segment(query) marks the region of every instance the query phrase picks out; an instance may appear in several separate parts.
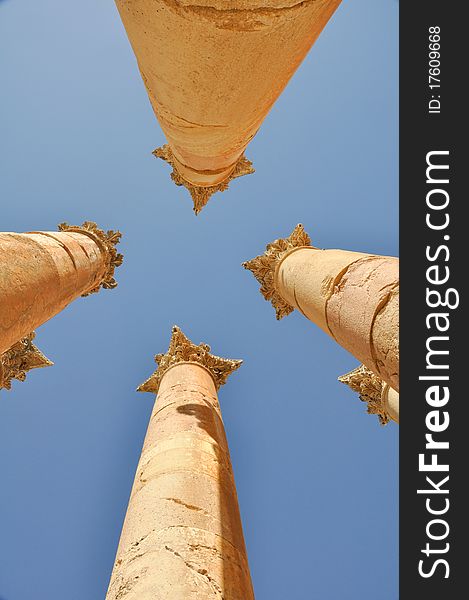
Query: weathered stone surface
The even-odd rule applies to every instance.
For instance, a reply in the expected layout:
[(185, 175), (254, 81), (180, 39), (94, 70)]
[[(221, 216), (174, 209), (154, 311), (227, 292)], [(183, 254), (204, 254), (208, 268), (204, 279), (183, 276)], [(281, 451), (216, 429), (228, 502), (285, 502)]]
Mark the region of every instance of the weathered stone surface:
[[(196, 352), (190, 361), (164, 361), (162, 378), (157, 381), (158, 397), (151, 416), (131, 495), (106, 600), (175, 600), (198, 599), (251, 600), (253, 595), (232, 468), (217, 395), (218, 375), (210, 370), (222, 359), (208, 360), (204, 352)], [(192, 348), (200, 348), (185, 338)]]
[[(399, 262), (397, 258), (332, 249), (323, 250), (299, 243), (283, 248), (280, 239), (267, 247), (266, 253), (244, 264), (245, 268), (250, 269), (261, 283), (261, 291), (266, 299), (271, 300), (276, 310), (277, 318), (281, 318), (295, 308), (321, 328), (395, 390), (399, 392)], [(283, 250), (272, 254), (272, 246)]]
[(79, 296), (93, 293), (101, 287), (111, 288), (117, 285), (113, 277), (114, 270), (122, 261), (122, 256), (116, 252), (114, 246), (119, 241), (120, 233), (111, 231), (104, 234), (94, 223), (87, 222), (81, 227), (73, 227), (62, 224), (60, 232), (0, 233), (0, 354), (58, 313)]
[(199, 0), (195, 3), (184, 0), (115, 0), (133, 49), (153, 108), (168, 141), (171, 151), (171, 163), (175, 172), (175, 181), (189, 188), (210, 188), (212, 194), (215, 187), (229, 180), (236, 168), (247, 146), (276, 100), (339, 4), (341, 0), (255, 0)]

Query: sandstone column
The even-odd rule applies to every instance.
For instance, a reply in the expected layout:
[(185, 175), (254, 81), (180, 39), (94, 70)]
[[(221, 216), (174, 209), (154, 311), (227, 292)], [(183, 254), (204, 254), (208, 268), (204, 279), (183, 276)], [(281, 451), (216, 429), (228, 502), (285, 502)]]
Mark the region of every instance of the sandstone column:
[(257, 131), (268, 112), (340, 3), (340, 0), (200, 0), (196, 3), (185, 0), (115, 0), (134, 52), (153, 108), (168, 141), (168, 145), (156, 150), (154, 154), (170, 163), (173, 168), (172, 178), (177, 185), (184, 185), (191, 193), (196, 214), (200, 211), (214, 192), (225, 190), (231, 179), (252, 172), (251, 163), (244, 158), (244, 150)]
[(274, 305), (278, 320), (296, 309), (320, 327), (394, 390), (399, 392), (399, 262), (397, 258), (334, 249), (322, 250), (311, 246), (311, 240), (299, 224), (288, 238), (277, 240), (267, 246), (265, 254), (243, 264), (245, 268), (251, 270), (261, 285), (261, 294)]
[(216, 390), (226, 382), (227, 377), (240, 366), (241, 361), (224, 359), (210, 354), (207, 344), (195, 345), (174, 326), (168, 353), (155, 356), (159, 369), (138, 389), (158, 394), (150, 420), (130, 499), (106, 600), (252, 600), (253, 595), (232, 468)]
[(0, 233), (0, 387), (10, 388), (12, 378), (24, 380), (27, 370), (51, 364), (32, 343), (33, 330), (62, 310), (75, 299), (98, 291), (101, 287), (109, 289), (117, 286), (113, 270), (122, 263), (122, 255), (117, 253), (115, 246), (120, 241), (121, 233), (112, 231), (104, 232), (91, 222), (86, 222), (80, 227), (61, 224), (57, 232)]

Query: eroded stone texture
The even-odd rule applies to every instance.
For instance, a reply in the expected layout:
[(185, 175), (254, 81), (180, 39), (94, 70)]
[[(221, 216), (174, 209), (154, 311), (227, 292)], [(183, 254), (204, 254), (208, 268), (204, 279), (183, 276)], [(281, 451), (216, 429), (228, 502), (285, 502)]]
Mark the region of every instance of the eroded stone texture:
[[(188, 0), (115, 0), (136, 57), (152, 106), (168, 141), (171, 151), (170, 161), (175, 171), (174, 181), (187, 186), (194, 198), (195, 188), (209, 188), (209, 194), (233, 175), (246, 147), (257, 131), (268, 112), (339, 4), (341, 0), (199, 0), (195, 3)], [(159, 157), (169, 159), (160, 152)]]
[(58, 313), (79, 296), (95, 292), (101, 287), (112, 288), (117, 285), (113, 277), (115, 267), (121, 264), (122, 256), (115, 251), (115, 244), (119, 241), (120, 233), (111, 231), (104, 233), (93, 223), (87, 222), (81, 227), (74, 227), (62, 224), (59, 232), (0, 233), (0, 354)]
[(251, 270), (261, 284), (261, 291), (266, 299), (270, 300), (276, 309), (277, 318), (281, 318), (295, 308), (321, 328), (383, 380), (399, 392), (399, 260), (395, 258), (334, 249), (323, 250), (307, 245), (301, 245), (302, 226), (298, 225), (291, 237), (295, 243), (285, 244), (285, 240), (278, 240), (267, 247), (266, 253), (244, 264), (245, 268)]
[(209, 349), (204, 343), (196, 347), (175, 327), (169, 353), (156, 357), (162, 371), (161, 377), (153, 376), (139, 389), (157, 392), (158, 396), (150, 420), (130, 499), (106, 600), (188, 600), (192, 599), (249, 600), (254, 598), (250, 577), (233, 473), (216, 388), (226, 380), (226, 370), (231, 371), (239, 366), (240, 361), (226, 361), (208, 354)]

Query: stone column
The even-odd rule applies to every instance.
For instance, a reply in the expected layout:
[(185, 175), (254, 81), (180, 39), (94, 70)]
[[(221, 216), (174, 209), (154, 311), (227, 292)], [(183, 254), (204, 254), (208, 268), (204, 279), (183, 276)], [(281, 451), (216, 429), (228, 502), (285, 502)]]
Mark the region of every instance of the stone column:
[(349, 386), (354, 391), (359, 393), (360, 400), (367, 403), (367, 413), (376, 415), (383, 426), (392, 420), (399, 424), (399, 393), (391, 387), (363, 365), (338, 378), (339, 381)]
[(265, 254), (243, 264), (245, 268), (251, 270), (261, 285), (261, 292), (266, 300), (270, 300), (279, 319), (296, 309), (320, 327), (369, 369), (395, 390), (399, 391), (399, 263), (397, 258), (339, 250), (321, 250), (312, 246), (309, 236), (305, 232), (302, 225), (298, 225), (289, 238), (277, 240), (267, 246)]
[(242, 361), (222, 359), (209, 353), (210, 349), (206, 344), (195, 345), (174, 326), (168, 353), (155, 356), (159, 368), (138, 390), (158, 394), (150, 420), (130, 499), (107, 595), (107, 600), (252, 600), (253, 595), (232, 468), (217, 395), (217, 390)]
[(195, 3), (184, 0), (115, 0), (134, 52), (153, 108), (169, 144), (155, 151), (156, 156), (168, 161), (173, 168), (172, 178), (177, 185), (184, 185), (191, 193), (196, 214), (200, 211), (214, 192), (225, 190), (230, 180), (253, 171), (243, 153), (272, 106), (338, 6), (341, 0), (229, 0), (201, 0)]
[(120, 241), (121, 233), (112, 231), (104, 232), (91, 222), (86, 222), (80, 227), (61, 224), (57, 232), (0, 233), (0, 387), (10, 388), (12, 378), (24, 380), (27, 370), (51, 364), (32, 343), (33, 330), (57, 314), (75, 299), (98, 291), (101, 287), (109, 289), (117, 286), (113, 270), (122, 263), (122, 255), (117, 253), (115, 246)]

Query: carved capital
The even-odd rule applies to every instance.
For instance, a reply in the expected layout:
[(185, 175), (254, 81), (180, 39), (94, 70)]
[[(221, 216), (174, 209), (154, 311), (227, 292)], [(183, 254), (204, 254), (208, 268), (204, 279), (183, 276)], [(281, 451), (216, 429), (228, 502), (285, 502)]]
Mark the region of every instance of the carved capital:
[(106, 270), (102, 280), (92, 289), (83, 294), (84, 297), (97, 292), (102, 288), (107, 289), (112, 289), (118, 286), (114, 276), (115, 268), (119, 267), (123, 261), (123, 255), (117, 252), (116, 246), (120, 241), (122, 234), (118, 231), (109, 230), (106, 232), (98, 227), (96, 223), (89, 221), (85, 221), (82, 226), (72, 226), (66, 223), (62, 223), (58, 225), (59, 231), (80, 233), (92, 238), (101, 249), (106, 258)]
[(10, 391), (12, 379), (24, 381), (29, 370), (46, 367), (53, 365), (32, 342), (35, 336), (34, 331), (11, 347), (0, 356), (0, 389), (4, 388)]
[(377, 415), (381, 425), (385, 425), (389, 422), (390, 418), (386, 410), (383, 394), (387, 386), (379, 377), (362, 364), (358, 367), (350, 372), (338, 378), (339, 381), (347, 385), (353, 390), (358, 392), (360, 400), (368, 403), (367, 413)]
[(157, 354), (154, 361), (159, 365), (156, 370), (143, 384), (138, 387), (138, 391), (157, 393), (162, 379), (168, 369), (179, 363), (186, 362), (199, 364), (206, 368), (211, 374), (213, 378), (217, 389), (222, 385), (224, 385), (229, 375), (240, 367), (243, 361), (221, 358), (210, 353), (210, 346), (203, 343), (196, 345), (187, 338), (177, 326), (173, 326), (172, 335), (168, 351), (164, 354)]
[(195, 186), (182, 177), (178, 170), (168, 143), (152, 151), (154, 156), (163, 160), (169, 164), (173, 169), (171, 177), (175, 184), (179, 186), (183, 186), (190, 192), (194, 205), (193, 209), (196, 215), (202, 210), (209, 200), (211, 196), (217, 192), (222, 192), (228, 189), (230, 182), (234, 179), (246, 175), (254, 173), (255, 169), (252, 167), (252, 163), (243, 155), (239, 158), (234, 170), (226, 180), (214, 186)]
[(275, 288), (275, 275), (277, 267), (288, 252), (295, 248), (311, 246), (311, 241), (309, 235), (305, 232), (302, 224), (298, 224), (289, 237), (278, 239), (267, 245), (265, 253), (252, 259), (243, 263), (244, 268), (251, 271), (261, 286), (260, 291), (266, 300), (271, 302), (276, 312), (276, 317), (278, 321), (285, 316), (293, 312), (294, 308), (282, 298)]

